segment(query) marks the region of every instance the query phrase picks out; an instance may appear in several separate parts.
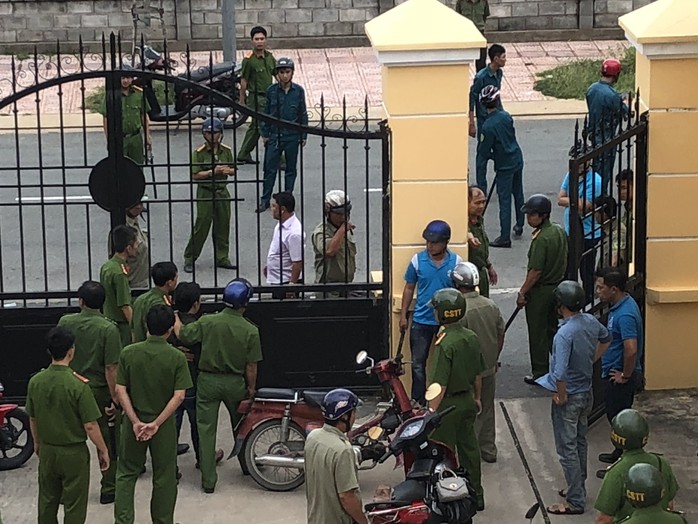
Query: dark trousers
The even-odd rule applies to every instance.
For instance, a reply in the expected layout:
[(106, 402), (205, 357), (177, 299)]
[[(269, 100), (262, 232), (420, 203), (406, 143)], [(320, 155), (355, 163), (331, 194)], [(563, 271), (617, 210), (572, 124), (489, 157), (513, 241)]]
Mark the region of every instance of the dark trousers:
[(580, 260), (579, 271), (581, 281), (585, 292), (586, 302), (588, 303), (592, 302), (594, 297), (595, 283), (596, 257), (597, 252), (594, 248), (599, 243), (600, 239), (588, 239), (584, 238), (584, 253)]
[[(614, 417), (619, 413), (625, 409), (633, 408), (634, 396), (639, 378), (639, 374), (635, 371), (625, 384), (615, 384), (608, 376), (603, 383), (603, 393), (607, 419), (611, 424)], [(620, 449), (615, 449), (613, 453), (619, 458), (622, 452)]]
[(424, 397), (426, 389), (426, 366), (432, 342), (439, 329), (439, 325), (433, 325), (421, 324), (413, 321), (411, 325), (409, 339), (412, 358), (412, 398), (424, 405)]
[(524, 215), (521, 209), (524, 204), (523, 179), (523, 168), (510, 171), (498, 171), (496, 175), (496, 187), (499, 203), (500, 239), (507, 241), (511, 239), (511, 225), (512, 217), (511, 204), (513, 195), (516, 223), (517, 228), (523, 228), (524, 224)]
[(478, 72), (486, 67), (487, 51), (487, 49), (488, 48), (484, 47), (480, 49), (480, 54), (479, 58), (475, 61), (475, 64), (476, 72)]
[(180, 404), (175, 413), (176, 427), (178, 441), (180, 436), (184, 415), (186, 413), (189, 421), (192, 446), (193, 446), (197, 464), (199, 461), (199, 439), (198, 428), (196, 420), (196, 394), (195, 390), (189, 391), (188, 389), (184, 401)]
[(263, 192), (260, 200), (264, 203), (269, 203), (271, 199), (279, 169), (279, 165), (282, 153), (284, 154), (286, 161), (286, 169), (284, 179), (284, 191), (293, 192), (294, 187), (297, 174), (297, 161), (299, 153), (300, 142), (298, 137), (283, 137), (280, 139), (271, 137), (268, 141), (265, 147)]

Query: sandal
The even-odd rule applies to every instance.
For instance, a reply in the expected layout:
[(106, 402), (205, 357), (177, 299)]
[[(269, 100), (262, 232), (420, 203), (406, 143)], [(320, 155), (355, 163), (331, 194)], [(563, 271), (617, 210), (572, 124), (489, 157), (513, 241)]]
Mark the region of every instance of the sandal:
[(547, 512), (551, 514), (558, 515), (579, 515), (584, 513), (584, 510), (573, 508), (564, 504), (555, 504), (557, 505), (550, 506), (546, 508)]

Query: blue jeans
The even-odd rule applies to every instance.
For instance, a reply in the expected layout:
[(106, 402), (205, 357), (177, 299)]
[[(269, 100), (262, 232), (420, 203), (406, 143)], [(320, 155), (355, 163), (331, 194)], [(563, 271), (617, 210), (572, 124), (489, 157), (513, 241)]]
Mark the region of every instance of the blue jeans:
[(569, 395), (567, 403), (561, 407), (552, 402), (551, 414), (556, 450), (563, 470), (567, 485), (566, 503), (573, 509), (584, 510), (586, 501), (586, 492), (585, 483), (587, 476), (587, 444), (588, 416), (591, 411), (593, 403), (593, 397), (591, 392)]
[(410, 334), (410, 346), (412, 357), (412, 398), (424, 405), (426, 386), (426, 365), (431, 345), (435, 336), (439, 329), (438, 325), (421, 324), (413, 321), (411, 325)]
[(522, 168), (511, 171), (498, 171), (496, 175), (496, 189), (499, 203), (500, 239), (507, 241), (511, 238), (511, 225), (512, 215), (511, 208), (512, 194), (513, 196), (517, 228), (523, 228), (524, 224), (524, 215), (521, 209), (524, 204), (523, 179), (523, 166)]
[(181, 404), (178, 407), (175, 413), (176, 428), (178, 440), (180, 435), (184, 413), (186, 412), (188, 417), (191, 433), (191, 439), (195, 454), (197, 464), (199, 461), (199, 439), (198, 428), (196, 420), (196, 395), (195, 388), (191, 390), (187, 390), (185, 398)]
[(261, 201), (266, 204), (270, 202), (279, 169), (279, 164), (282, 152), (286, 160), (286, 169), (284, 179), (284, 191), (293, 192), (295, 182), (297, 174), (297, 161), (299, 152), (300, 142), (299, 137), (283, 137), (279, 139), (271, 136), (265, 147), (264, 166), (264, 175), (263, 190)]

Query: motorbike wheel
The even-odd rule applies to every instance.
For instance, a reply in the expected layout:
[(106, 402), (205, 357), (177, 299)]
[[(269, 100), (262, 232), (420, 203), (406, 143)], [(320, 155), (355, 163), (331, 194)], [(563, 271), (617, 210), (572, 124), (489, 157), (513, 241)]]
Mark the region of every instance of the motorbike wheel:
[[(256, 456), (264, 454), (287, 455), (291, 453), (286, 443), (280, 441), (281, 427), (281, 419), (267, 420), (255, 428), (246, 440), (244, 448), (245, 462), (251, 477), (262, 487), (271, 491), (289, 491), (295, 489), (304, 483), (305, 477), (304, 470), (300, 469), (258, 465), (255, 460)], [(305, 442), (305, 434), (297, 424), (290, 422), (289, 427), (289, 441)]]
[(34, 451), (34, 443), (30, 428), (29, 417), (25, 411), (20, 408), (17, 408), (7, 414), (5, 423), (0, 429), (0, 467), (0, 471), (17, 469), (30, 459)]

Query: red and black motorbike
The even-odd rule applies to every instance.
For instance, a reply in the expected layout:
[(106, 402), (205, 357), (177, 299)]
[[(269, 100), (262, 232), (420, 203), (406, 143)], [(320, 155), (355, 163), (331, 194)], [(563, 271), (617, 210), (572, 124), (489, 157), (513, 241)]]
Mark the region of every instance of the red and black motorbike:
[(0, 382), (0, 470), (9, 470), (18, 468), (28, 461), (34, 451), (34, 443), (30, 428), (30, 419), (26, 412), (16, 404), (2, 402), (4, 391), (4, 386)]

